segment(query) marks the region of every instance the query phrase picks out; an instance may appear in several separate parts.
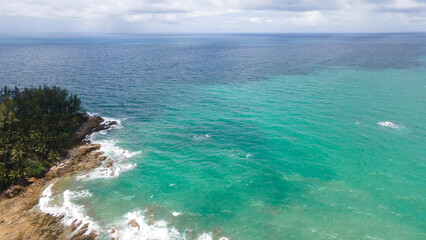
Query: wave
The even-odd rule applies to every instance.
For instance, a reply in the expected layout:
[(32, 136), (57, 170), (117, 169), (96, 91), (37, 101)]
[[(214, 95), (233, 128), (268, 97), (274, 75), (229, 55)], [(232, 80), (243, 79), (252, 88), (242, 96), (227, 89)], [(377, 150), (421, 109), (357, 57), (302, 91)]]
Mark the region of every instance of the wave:
[(62, 204), (50, 205), (50, 203), (54, 200), (52, 190), (52, 186), (56, 183), (52, 183), (43, 191), (42, 196), (39, 200), (39, 207), (41, 211), (52, 215), (56, 217), (63, 216), (62, 222), (67, 226), (78, 226), (74, 231), (75, 234), (84, 228), (88, 230), (82, 235), (87, 235), (92, 232), (99, 234), (101, 232), (98, 224), (91, 218), (84, 214), (84, 206), (79, 205), (72, 203), (72, 200), (75, 200), (83, 198), (93, 196), (88, 190), (77, 191), (73, 191), (67, 190), (62, 193), (63, 202)]
[[(116, 122), (116, 124), (111, 126), (111, 130), (113, 128), (122, 128), (122, 120), (126, 120), (124, 119), (119, 119), (108, 117), (102, 117), (102, 118), (104, 121), (100, 123), (103, 124), (107, 125), (112, 122)], [(100, 116), (99, 114), (95, 113), (85, 112), (90, 116)], [(102, 132), (104, 135), (109, 129), (106, 130), (103, 130), (99, 132), (96, 132), (98, 133)], [(87, 137), (91, 137), (92, 135), (96, 135), (96, 133), (95, 133), (92, 134)]]
[(117, 146), (115, 140), (102, 140), (96, 141), (92, 139), (92, 143), (99, 144), (101, 145), (99, 151), (104, 152), (104, 155), (108, 157), (99, 167), (94, 169), (89, 173), (84, 175), (80, 175), (75, 178), (78, 180), (92, 179), (105, 178), (115, 178), (119, 176), (121, 172), (127, 171), (137, 167), (137, 163), (132, 163), (128, 160), (134, 156), (143, 153), (140, 151), (132, 152)]
[(141, 211), (133, 211), (135, 212), (130, 212), (124, 215), (124, 221), (121, 222), (120, 226), (111, 228), (109, 231), (111, 238), (118, 239), (169, 239), (185, 239), (185, 237), (181, 234), (173, 227), (169, 228), (167, 222), (162, 220), (150, 223), (146, 220)]
[(193, 135), (193, 139), (196, 140), (203, 140), (207, 139), (211, 137), (212, 136), (208, 134), (204, 134), (202, 135)]
[(377, 124), (384, 127), (394, 128), (397, 129), (401, 127), (401, 126), (398, 125), (392, 122), (388, 121), (380, 121), (382, 122), (378, 122)]
[[(186, 234), (180, 233), (177, 229), (173, 227), (169, 227), (167, 222), (163, 220), (153, 222), (152, 220), (147, 220), (142, 211), (135, 211), (126, 213), (123, 217), (123, 219), (117, 226), (113, 227), (108, 231), (111, 239), (128, 239), (143, 240), (152, 239), (167, 240), (171, 239), (176, 240), (183, 240), (187, 239)], [(197, 240), (212, 240), (212, 233), (204, 233), (198, 236)], [(226, 237), (222, 237), (218, 240), (228, 240)]]
[(182, 213), (180, 212), (173, 211), (172, 214), (172, 215), (176, 217), (180, 215)]
[[(67, 226), (74, 226), (76, 227), (71, 236), (77, 233), (81, 230), (86, 230), (83, 235), (87, 235), (93, 232), (99, 236), (103, 236), (106, 231), (109, 235), (110, 239), (123, 239), (146, 240), (150, 239), (167, 240), (178, 240), (195, 239), (192, 235), (188, 236), (179, 232), (175, 227), (169, 226), (168, 222), (164, 220), (153, 221), (152, 219), (148, 219), (142, 214), (148, 211), (135, 211), (126, 213), (121, 220), (117, 221), (116, 224), (107, 231), (99, 226), (97, 222), (85, 214), (84, 206), (78, 205), (71, 202), (83, 198), (93, 196), (88, 190), (74, 191), (66, 190), (60, 195), (55, 196), (58, 197), (62, 196), (63, 200), (62, 204), (51, 205), (55, 200), (53, 196), (52, 187), (55, 183), (51, 183), (43, 192), (39, 202), (39, 207), (41, 211), (57, 217), (63, 216), (62, 223)], [(213, 240), (212, 233), (203, 233), (196, 238), (198, 240)], [(173, 211), (172, 216), (177, 217), (182, 213), (174, 212)], [(225, 237), (220, 237), (219, 240), (229, 240)]]
[(107, 125), (112, 122), (116, 122), (117, 124), (112, 127), (115, 128), (122, 128), (122, 120), (108, 117), (101, 117), (105, 120), (100, 124), (104, 124)]
[(140, 151), (132, 152), (123, 148), (116, 146), (117, 141), (112, 139), (108, 140), (98, 140), (99, 135), (103, 135), (107, 133), (110, 129), (118, 128), (122, 128), (122, 124), (120, 119), (116, 119), (107, 117), (103, 117), (104, 121), (103, 124), (108, 124), (112, 122), (118, 123), (111, 128), (94, 133), (86, 137), (86, 139), (95, 144), (101, 145), (99, 151), (103, 152), (107, 159), (97, 168), (96, 168), (89, 173), (88, 174), (76, 176), (76, 180), (84, 180), (104, 178), (115, 178), (119, 176), (121, 172), (127, 171), (136, 167), (137, 167), (137, 163), (132, 163), (127, 161), (134, 156), (143, 153)]

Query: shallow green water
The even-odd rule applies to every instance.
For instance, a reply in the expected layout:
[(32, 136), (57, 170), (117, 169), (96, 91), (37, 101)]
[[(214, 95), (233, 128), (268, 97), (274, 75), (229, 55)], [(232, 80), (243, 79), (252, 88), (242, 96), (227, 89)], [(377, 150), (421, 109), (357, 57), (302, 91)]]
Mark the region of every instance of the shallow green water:
[[(102, 137), (118, 140), (116, 144), (124, 149), (143, 152), (131, 158), (130, 162), (139, 164), (136, 168), (121, 174), (118, 178), (90, 180), (72, 185), (71, 190), (88, 189), (94, 196), (78, 200), (86, 204), (94, 219), (104, 226), (112, 227), (128, 212), (150, 209), (145, 215), (153, 214), (155, 220), (163, 219), (182, 233), (193, 231), (195, 236), (211, 232), (213, 237), (225, 236), (231, 239), (420, 239), (425, 238), (425, 186), (424, 163), (426, 154), (425, 143), (426, 102), (424, 97), (426, 72), (419, 69), (410, 71), (394, 70), (369, 72), (343, 69), (329, 69), (309, 75), (272, 76), (265, 81), (228, 85), (202, 86), (180, 86), (177, 94), (171, 97), (174, 104), (166, 109), (157, 121), (143, 122), (130, 118), (122, 122), (124, 126)], [(392, 121), (393, 126), (381, 126), (378, 122)], [(175, 217), (173, 211), (182, 213)]]

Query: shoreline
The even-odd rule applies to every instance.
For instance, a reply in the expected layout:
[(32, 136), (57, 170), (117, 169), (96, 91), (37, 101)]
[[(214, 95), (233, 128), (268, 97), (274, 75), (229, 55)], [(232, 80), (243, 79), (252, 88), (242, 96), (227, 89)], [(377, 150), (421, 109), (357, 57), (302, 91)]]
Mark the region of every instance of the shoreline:
[(84, 114), (87, 118), (73, 135), (72, 144), (65, 157), (51, 167), (44, 177), (38, 179), (32, 178), (27, 186), (13, 186), (5, 191), (0, 196), (0, 239), (62, 239), (71, 238), (80, 240), (91, 239), (95, 239), (99, 234), (89, 231), (86, 225), (80, 226), (82, 224), (74, 223), (70, 226), (63, 225), (62, 220), (65, 216), (63, 215), (56, 217), (48, 213), (42, 212), (39, 205), (39, 201), (42, 196), (43, 191), (49, 186), (61, 179), (78, 173), (99, 167), (107, 157), (103, 155), (100, 144), (93, 144), (86, 138), (94, 133), (101, 131), (110, 129), (118, 123), (114, 121), (107, 121), (101, 117)]

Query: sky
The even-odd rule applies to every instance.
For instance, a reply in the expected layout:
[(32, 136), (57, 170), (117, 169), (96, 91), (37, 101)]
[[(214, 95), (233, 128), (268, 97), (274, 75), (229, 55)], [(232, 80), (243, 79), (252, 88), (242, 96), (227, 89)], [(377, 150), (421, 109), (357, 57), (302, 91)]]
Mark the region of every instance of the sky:
[(292, 33), (353, 32), (426, 32), (426, 0), (0, 0), (0, 32), (38, 32), (115, 33)]

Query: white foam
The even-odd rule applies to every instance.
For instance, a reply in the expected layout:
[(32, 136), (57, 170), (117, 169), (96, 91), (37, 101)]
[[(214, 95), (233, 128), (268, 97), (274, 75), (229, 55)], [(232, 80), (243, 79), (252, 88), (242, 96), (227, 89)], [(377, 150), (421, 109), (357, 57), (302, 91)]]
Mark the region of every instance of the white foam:
[(84, 225), (88, 224), (88, 229), (83, 235), (87, 235), (91, 232), (100, 233), (100, 228), (96, 222), (84, 213), (84, 206), (78, 205), (73, 203), (72, 200), (88, 197), (92, 196), (88, 190), (77, 191), (73, 191), (67, 190), (62, 193), (63, 202), (62, 204), (50, 205), (50, 203), (53, 199), (52, 187), (55, 183), (52, 183), (43, 191), (42, 196), (39, 200), (39, 207), (41, 211), (52, 215), (56, 217), (63, 216), (65, 217), (62, 220), (63, 224), (70, 226), (74, 223), (79, 224), (74, 233), (78, 232)]
[(197, 240), (212, 240), (212, 238), (211, 233), (204, 233), (198, 237)]
[(396, 128), (394, 129), (400, 128), (400, 126), (389, 121), (383, 121), (376, 123), (381, 126), (385, 127)]
[(203, 134), (205, 135), (195, 135), (192, 137), (196, 140), (203, 140), (207, 139), (211, 137), (211, 135), (207, 134)]
[(138, 154), (139, 154), (143, 153), (141, 151), (131, 152), (120, 147), (116, 146), (117, 141), (115, 140), (109, 139), (111, 140), (105, 140), (95, 141), (94, 143), (102, 145), (100, 150), (104, 152), (107, 155), (112, 158), (116, 158), (121, 159), (126, 158), (130, 158)]
[[(148, 240), (152, 239), (161, 240), (183, 240), (187, 239), (186, 234), (182, 234), (175, 228), (170, 226), (166, 221), (162, 220), (157, 221), (153, 222), (151, 219), (150, 223), (143, 214), (146, 211), (132, 211), (134, 212), (129, 212), (124, 215), (122, 221), (108, 231), (111, 238), (120, 239)], [(198, 236), (197, 240), (212, 240), (212, 233), (204, 233)], [(221, 240), (229, 240), (225, 236), (218, 239)], [(173, 212), (173, 215), (176, 216), (181, 213)]]
[[(118, 129), (122, 128), (122, 121), (119, 119), (112, 118), (108, 117), (101, 117), (105, 120), (104, 121), (100, 123), (103, 124), (107, 125), (111, 123), (112, 122), (116, 122), (116, 124), (110, 126), (110, 128), (96, 132), (93, 133), (87, 136), (86, 135), (86, 140), (88, 140), (91, 142), (95, 142), (97, 137), (98, 136), (107, 134), (108, 131), (112, 129)], [(93, 114), (89, 113), (87, 115), (94, 116)]]
[(116, 122), (117, 124), (112, 126), (112, 128), (121, 128), (122, 126), (122, 121), (119, 119), (117, 119), (109, 117), (101, 117), (105, 120), (100, 124), (104, 124), (107, 125), (112, 122)]
[(141, 211), (133, 211), (135, 212), (130, 212), (124, 215), (124, 221), (122, 222), (120, 227), (114, 227), (109, 231), (110, 237), (114, 237), (118, 239), (130, 239), (141, 240), (156, 239), (160, 240), (179, 239), (185, 239), (185, 236), (181, 234), (173, 227), (168, 227), (167, 222), (162, 220), (154, 222), (150, 224), (146, 221), (145, 216), (143, 216)]
[(182, 214), (180, 213), (182, 212), (178, 212), (174, 211), (173, 210), (172, 215), (176, 217)]
[[(104, 121), (100, 123), (103, 124), (108, 124), (114, 121), (118, 124), (117, 125), (121, 127), (122, 126), (121, 121), (122, 120), (114, 118), (108, 117), (103, 117), (101, 118), (105, 120)], [(95, 116), (99, 116), (99, 114), (97, 113), (86, 112), (89, 116), (93, 117)]]
[(122, 199), (127, 201), (132, 199), (136, 196), (134, 195), (130, 195), (132, 196), (126, 196), (122, 198)]
[(49, 210), (48, 205), (51, 200), (52, 192), (52, 187), (54, 184), (55, 183), (51, 183), (42, 193), (42, 197), (39, 200), (39, 205), (40, 209), (44, 212), (47, 212)]
[(92, 171), (88, 174), (76, 176), (77, 180), (91, 179), (106, 178), (115, 178), (119, 176), (121, 172), (127, 171), (136, 167), (138, 164), (129, 162), (129, 158), (142, 153), (141, 151), (132, 152), (124, 149), (115, 145), (117, 141), (113, 140), (102, 140), (98, 141), (94, 140), (93, 143), (100, 144), (100, 149), (108, 158), (103, 161), (102, 165)]
[[(138, 154), (143, 153), (140, 151), (132, 152), (123, 148), (116, 146), (116, 141), (111, 139), (109, 140), (97, 140), (98, 136), (105, 134), (111, 129), (101, 131), (91, 134), (86, 138), (95, 144), (100, 144), (100, 151), (105, 153), (103, 154), (109, 158), (103, 161), (102, 165), (92, 171), (88, 174), (76, 176), (76, 180), (85, 180), (103, 178), (115, 178), (119, 176), (121, 172), (127, 171), (136, 167), (138, 164), (129, 162), (128, 159)], [(111, 128), (122, 128), (121, 120), (107, 117), (103, 117), (104, 121), (101, 123), (106, 124), (114, 121), (118, 123)]]

